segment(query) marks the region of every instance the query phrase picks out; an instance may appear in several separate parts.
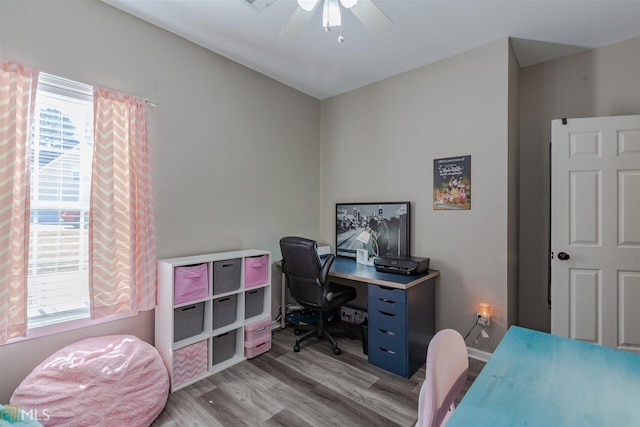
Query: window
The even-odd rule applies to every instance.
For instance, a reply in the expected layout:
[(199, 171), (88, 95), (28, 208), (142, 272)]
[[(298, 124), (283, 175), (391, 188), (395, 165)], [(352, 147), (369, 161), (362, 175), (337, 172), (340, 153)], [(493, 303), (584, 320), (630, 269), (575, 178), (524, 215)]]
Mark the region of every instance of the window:
[(29, 261), (28, 268), (28, 324), (30, 328), (81, 318), (89, 317), (88, 256), (88, 233), (89, 201), (93, 147), (93, 87), (41, 73), (37, 89), (30, 155), (31, 160)]

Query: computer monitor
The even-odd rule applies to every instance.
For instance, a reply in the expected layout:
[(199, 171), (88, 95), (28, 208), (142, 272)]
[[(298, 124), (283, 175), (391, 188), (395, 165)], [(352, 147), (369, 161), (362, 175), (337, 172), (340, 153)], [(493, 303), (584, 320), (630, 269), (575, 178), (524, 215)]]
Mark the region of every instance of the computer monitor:
[(356, 258), (356, 249), (367, 249), (370, 256), (383, 256), (387, 255), (408, 256), (410, 251), (410, 202), (368, 202), (364, 203), (336, 203), (336, 256)]

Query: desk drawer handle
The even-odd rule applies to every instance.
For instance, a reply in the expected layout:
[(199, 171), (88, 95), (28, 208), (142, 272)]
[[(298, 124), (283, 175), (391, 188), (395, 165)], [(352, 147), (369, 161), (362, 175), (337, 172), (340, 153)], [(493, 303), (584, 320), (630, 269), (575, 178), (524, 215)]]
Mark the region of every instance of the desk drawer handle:
[(395, 317), (396, 315), (394, 314), (382, 311), (378, 311), (380, 314), (391, 317)]
[(394, 336), (397, 335), (393, 332), (382, 329), (379, 329), (379, 331), (387, 335), (391, 335)]
[(396, 352), (389, 350), (386, 349), (382, 347), (379, 347), (380, 350), (389, 354), (395, 355), (396, 353)]
[(384, 298), (379, 298), (379, 299), (381, 302), (394, 304), (395, 302), (395, 301)]
[(378, 286), (380, 289), (392, 291), (396, 289), (395, 288), (383, 286), (382, 285), (378, 285)]

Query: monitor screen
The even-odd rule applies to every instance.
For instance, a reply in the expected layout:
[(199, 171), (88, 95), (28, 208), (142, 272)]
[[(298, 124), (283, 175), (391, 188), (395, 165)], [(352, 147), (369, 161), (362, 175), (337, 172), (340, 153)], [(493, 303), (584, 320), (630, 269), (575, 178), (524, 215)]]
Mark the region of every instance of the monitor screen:
[(370, 256), (399, 255), (409, 256), (410, 247), (410, 202), (379, 202), (375, 203), (336, 203), (336, 256), (356, 258), (356, 249), (367, 249)]

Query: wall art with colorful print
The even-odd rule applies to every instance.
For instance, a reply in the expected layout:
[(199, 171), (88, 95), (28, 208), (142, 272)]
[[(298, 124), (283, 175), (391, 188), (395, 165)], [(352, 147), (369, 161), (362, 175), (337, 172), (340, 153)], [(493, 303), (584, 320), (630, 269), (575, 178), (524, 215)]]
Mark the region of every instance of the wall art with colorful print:
[(467, 155), (434, 160), (434, 175), (433, 210), (471, 210), (471, 156)]

